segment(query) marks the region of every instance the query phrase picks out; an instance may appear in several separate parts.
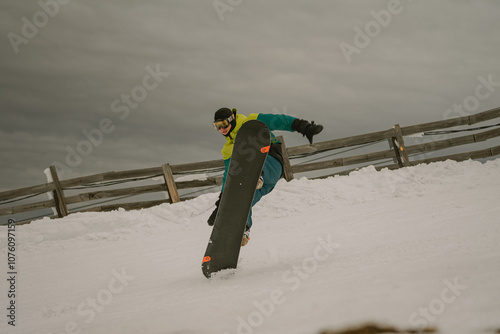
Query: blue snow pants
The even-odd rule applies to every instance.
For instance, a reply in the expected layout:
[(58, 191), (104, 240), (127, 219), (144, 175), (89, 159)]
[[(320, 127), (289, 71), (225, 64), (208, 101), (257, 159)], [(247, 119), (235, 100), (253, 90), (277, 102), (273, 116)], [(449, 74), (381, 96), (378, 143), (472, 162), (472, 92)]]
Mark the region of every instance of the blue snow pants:
[[(263, 167), (263, 175), (264, 183), (261, 189), (256, 190), (252, 203), (252, 207), (264, 196), (271, 192), (281, 177), (283, 168), (281, 164), (277, 159), (273, 157), (268, 155), (266, 159), (265, 163)], [(252, 209), (251, 209), (247, 221), (247, 225), (249, 229), (252, 225)]]

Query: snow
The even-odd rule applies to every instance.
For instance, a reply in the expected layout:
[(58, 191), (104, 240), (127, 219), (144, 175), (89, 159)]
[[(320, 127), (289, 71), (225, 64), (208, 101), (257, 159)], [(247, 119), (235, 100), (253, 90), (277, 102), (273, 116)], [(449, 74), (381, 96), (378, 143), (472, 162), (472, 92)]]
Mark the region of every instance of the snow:
[(207, 180), (208, 177), (207, 174), (203, 173), (204, 174), (199, 174), (187, 175), (181, 176), (176, 178), (176, 182), (195, 181), (199, 180), (203, 181)]
[[(404, 328), (436, 327), (440, 333), (494, 333), (500, 326), (500, 209), (500, 159), (483, 163), (473, 161), (457, 162), (449, 161), (388, 171), (368, 167), (345, 176), (318, 180), (299, 179), (287, 183), (283, 180), (254, 209), (251, 242), (241, 250), (238, 270), (207, 280), (201, 273), (201, 261), (212, 229), (205, 223), (219, 194), (206, 194), (190, 201), (129, 212), (122, 210), (106, 213), (80, 213), (56, 220), (45, 219), (16, 227), (17, 248), (16, 327), (6, 325), (8, 281), (1, 279), (0, 300), (3, 311), (0, 329), (2, 333), (127, 333), (187, 334), (234, 333), (317, 333), (325, 329), (339, 329), (368, 322), (374, 322)], [(7, 270), (7, 227), (0, 228), (1, 254), (5, 277)]]

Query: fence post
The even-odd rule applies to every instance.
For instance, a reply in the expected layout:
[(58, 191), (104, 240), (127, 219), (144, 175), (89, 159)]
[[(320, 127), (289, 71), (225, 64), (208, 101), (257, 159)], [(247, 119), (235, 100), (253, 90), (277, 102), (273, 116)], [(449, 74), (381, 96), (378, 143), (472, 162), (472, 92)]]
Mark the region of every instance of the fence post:
[(53, 165), (49, 167), (52, 179), (55, 188), (53, 192), (54, 192), (54, 199), (59, 219), (60, 218), (61, 218), (68, 215), (68, 211), (67, 206), (65, 202), (63, 190), (60, 183), (55, 166)]
[[(394, 127), (396, 135), (396, 138), (392, 137), (393, 141), (395, 150), (398, 152), (396, 156), (397, 156), (400, 167), (404, 167), (411, 166), (404, 141), (400, 125), (396, 124)], [(401, 166), (401, 157), (402, 159), (402, 165), (404, 166)]]
[(277, 138), (281, 143), (281, 151), (283, 159), (283, 172), (285, 180), (288, 182), (294, 179), (294, 178), (289, 158), (285, 143), (284, 138), (283, 136), (278, 136)]
[(396, 138), (395, 137), (391, 137), (393, 138), (388, 139), (389, 143), (389, 146), (393, 148), (395, 153), (395, 159), (394, 159), (397, 163), (399, 167), (400, 168), (404, 167), (401, 157), (401, 155), (398, 147)]
[(162, 167), (167, 188), (171, 203), (175, 203), (180, 202), (180, 199), (176, 185), (174, 180), (171, 166), (167, 162), (167, 164), (162, 165)]

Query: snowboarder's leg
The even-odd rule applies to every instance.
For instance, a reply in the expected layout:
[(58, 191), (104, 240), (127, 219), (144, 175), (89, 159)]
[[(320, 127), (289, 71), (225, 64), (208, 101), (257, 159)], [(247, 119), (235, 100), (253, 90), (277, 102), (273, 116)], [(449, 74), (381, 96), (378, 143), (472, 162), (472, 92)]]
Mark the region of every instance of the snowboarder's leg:
[[(281, 177), (283, 168), (280, 162), (272, 156), (268, 156), (263, 167), (263, 172), (264, 184), (260, 189), (256, 190), (252, 203), (252, 207), (264, 196), (271, 192)], [(250, 210), (249, 216), (247, 220), (247, 226), (250, 228), (252, 225), (252, 210)]]

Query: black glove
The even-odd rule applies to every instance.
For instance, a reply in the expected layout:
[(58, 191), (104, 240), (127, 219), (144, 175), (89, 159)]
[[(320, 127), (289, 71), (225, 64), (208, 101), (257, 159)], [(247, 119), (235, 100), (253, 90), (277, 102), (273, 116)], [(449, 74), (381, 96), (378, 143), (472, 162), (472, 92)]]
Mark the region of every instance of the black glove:
[(214, 225), (218, 210), (218, 206), (219, 206), (222, 193), (221, 192), (218, 199), (215, 203), (216, 208), (215, 209), (210, 216), (207, 221), (207, 222), (209, 226), (213, 226)]
[(310, 124), (308, 121), (296, 118), (291, 125), (291, 129), (300, 133), (304, 135), (309, 141), (311, 145), (313, 141), (313, 136), (318, 134), (323, 130), (323, 126), (321, 125), (315, 124), (313, 120)]

